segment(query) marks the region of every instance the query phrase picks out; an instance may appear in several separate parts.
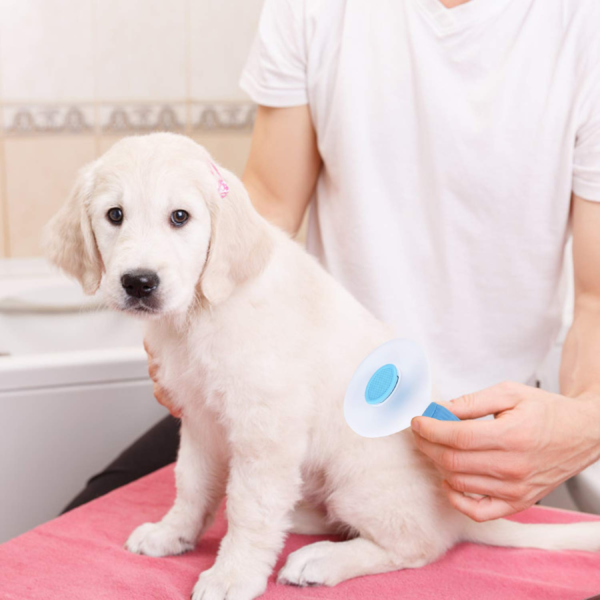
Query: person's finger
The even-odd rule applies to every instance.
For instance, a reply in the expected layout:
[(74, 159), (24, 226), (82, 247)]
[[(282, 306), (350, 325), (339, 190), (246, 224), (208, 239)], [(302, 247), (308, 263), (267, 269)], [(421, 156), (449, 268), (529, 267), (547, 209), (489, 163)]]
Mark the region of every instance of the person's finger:
[(463, 493), (478, 494), (484, 496), (490, 496), (508, 501), (517, 501), (524, 497), (527, 493), (527, 489), (523, 484), (512, 482), (508, 482), (504, 480), (489, 476), (447, 472), (441, 470), (445, 480), (455, 491)]
[(443, 406), (449, 410), (460, 419), (474, 419), (499, 413), (514, 407), (520, 401), (525, 385), (509, 382), (505, 382), (474, 393), (464, 395), (449, 402), (438, 402)]
[(164, 405), (169, 411), (172, 416), (176, 418), (181, 418), (183, 412), (181, 409), (177, 409), (172, 406), (173, 405), (167, 404), (169, 405)]
[(152, 380), (154, 380), (157, 374), (158, 370), (158, 365), (151, 361), (148, 364), (148, 369), (149, 375)]
[(181, 409), (174, 407), (170, 395), (161, 388), (158, 384), (154, 383), (153, 388), (153, 393), (156, 400), (163, 406), (168, 409), (173, 417), (180, 418), (183, 412)]
[(519, 509), (515, 508), (509, 503), (501, 499), (488, 496), (481, 498), (472, 498), (454, 490), (445, 482), (442, 483), (443, 487), (452, 506), (457, 510), (468, 516), (472, 519), (479, 522), (491, 520), (507, 516), (516, 513)]
[(464, 450), (481, 450), (504, 449), (504, 425), (498, 421), (464, 421), (460, 422), (442, 421), (427, 417), (415, 417), (411, 423), (412, 429), (422, 437), (432, 442)]
[(153, 393), (158, 402), (164, 406), (168, 408), (170, 407), (171, 401), (170, 397), (157, 383), (153, 383)]
[(168, 410), (173, 417), (177, 418), (181, 418), (183, 411), (182, 409), (176, 408), (170, 403), (166, 403), (168, 404), (163, 404)]
[(413, 434), (416, 446), (434, 462), (438, 466), (445, 471), (457, 473), (465, 473), (479, 475), (486, 475), (501, 478), (505, 475), (501, 467), (506, 461), (505, 452), (499, 451), (468, 451), (455, 449), (430, 442), (416, 433)]

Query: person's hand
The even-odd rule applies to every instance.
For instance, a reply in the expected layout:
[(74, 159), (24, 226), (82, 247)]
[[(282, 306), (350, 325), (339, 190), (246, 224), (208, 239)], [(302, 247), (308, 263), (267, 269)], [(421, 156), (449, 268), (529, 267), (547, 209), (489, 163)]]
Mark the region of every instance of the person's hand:
[[(442, 404), (461, 419), (471, 419), (494, 414), (495, 420), (444, 422), (425, 417), (415, 417), (412, 422), (412, 429), (417, 447), (431, 458), (444, 477), (443, 486), (451, 503), (455, 508), (477, 521), (485, 521), (513, 514), (531, 506), (567, 479), (582, 470), (600, 457), (600, 397), (584, 396), (573, 399), (520, 384), (504, 383)], [(464, 493), (485, 496), (473, 498)]]
[(181, 418), (182, 412), (180, 409), (176, 408), (167, 390), (160, 385), (158, 378), (159, 364), (154, 358), (145, 340), (144, 341), (144, 348), (148, 355), (148, 365), (149, 375), (153, 383), (153, 393), (157, 401), (166, 408), (167, 408), (172, 415), (177, 418)]

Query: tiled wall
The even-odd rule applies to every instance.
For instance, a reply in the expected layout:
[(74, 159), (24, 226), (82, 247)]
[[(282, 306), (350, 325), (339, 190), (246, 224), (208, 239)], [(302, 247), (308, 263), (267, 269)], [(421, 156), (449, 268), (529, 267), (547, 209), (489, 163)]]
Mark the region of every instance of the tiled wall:
[(0, 0), (0, 256), (37, 256), (41, 227), (66, 198), (77, 170), (123, 136), (157, 130), (167, 130), (185, 133), (208, 147), (216, 159), (241, 174), (248, 152), (254, 107), (236, 85), (255, 30), (263, 0)]

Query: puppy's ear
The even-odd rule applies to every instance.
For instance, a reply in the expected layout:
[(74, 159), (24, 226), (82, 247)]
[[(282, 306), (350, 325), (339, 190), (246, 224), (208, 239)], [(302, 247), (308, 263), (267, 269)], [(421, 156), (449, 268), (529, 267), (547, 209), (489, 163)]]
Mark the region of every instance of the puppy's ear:
[(97, 291), (102, 277), (103, 266), (91, 225), (88, 208), (94, 185), (94, 163), (86, 166), (79, 172), (77, 180), (69, 198), (65, 204), (45, 227), (43, 243), (45, 253), (50, 262), (74, 277), (80, 282), (85, 293), (91, 295)]
[(240, 180), (233, 174), (219, 167), (224, 179), (229, 187), (227, 195), (221, 199), (218, 190), (220, 181), (211, 172), (207, 183), (203, 181), (202, 190), (210, 197), (207, 203), (211, 214), (211, 237), (207, 260), (199, 285), (201, 295), (205, 297), (211, 305), (216, 305), (227, 299), (236, 287), (259, 275), (266, 265), (271, 254), (273, 242), (268, 230), (268, 225), (252, 206), (249, 196)]

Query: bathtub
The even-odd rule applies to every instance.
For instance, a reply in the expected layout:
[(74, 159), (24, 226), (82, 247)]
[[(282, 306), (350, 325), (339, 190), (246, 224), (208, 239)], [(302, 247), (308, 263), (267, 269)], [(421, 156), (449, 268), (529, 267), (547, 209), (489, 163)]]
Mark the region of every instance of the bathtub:
[(153, 399), (142, 342), (141, 324), (125, 316), (103, 309), (97, 300), (83, 295), (78, 285), (52, 271), (43, 260), (11, 260), (0, 260), (0, 516), (0, 543), (9, 539), (55, 516), (95, 472), (107, 465), (119, 452), (167, 412)]

